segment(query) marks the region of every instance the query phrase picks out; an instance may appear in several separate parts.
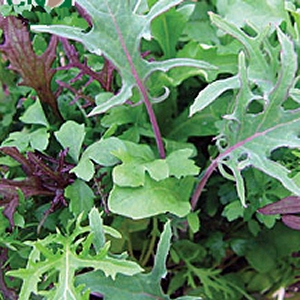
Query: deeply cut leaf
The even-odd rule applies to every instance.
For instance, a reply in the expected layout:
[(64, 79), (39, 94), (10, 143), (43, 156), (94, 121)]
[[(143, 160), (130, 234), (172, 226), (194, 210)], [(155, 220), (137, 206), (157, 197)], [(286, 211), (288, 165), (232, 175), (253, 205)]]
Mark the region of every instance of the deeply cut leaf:
[[(147, 274), (137, 274), (129, 277), (121, 275), (117, 276), (115, 281), (111, 280), (111, 278), (105, 277), (103, 273), (98, 271), (78, 276), (76, 283), (83, 284), (93, 292), (102, 294), (106, 300), (122, 299), (123, 300), (148, 300), (155, 299), (168, 300), (171, 298), (163, 292), (160, 284), (161, 279), (165, 277), (167, 271), (166, 266), (166, 260), (169, 252), (172, 233), (171, 230), (171, 225), (169, 221), (165, 226), (159, 242), (156, 253), (154, 266), (151, 272)], [(187, 296), (178, 298), (179, 299), (200, 300), (201, 298), (197, 297)]]
[[(238, 194), (244, 206), (246, 205), (244, 182), (241, 172), (247, 167), (252, 166), (279, 180), (285, 187), (296, 195), (300, 195), (300, 188), (289, 176), (290, 171), (282, 165), (270, 159), (272, 151), (281, 147), (295, 148), (300, 146), (299, 132), (300, 124), (300, 110), (284, 110), (282, 105), (289, 95), (289, 91), (294, 82), (297, 68), (297, 58), (293, 44), (285, 34), (278, 28), (277, 34), (281, 50), (276, 53), (280, 54), (280, 61), (276, 63), (280, 66), (280, 71), (275, 81), (271, 78), (277, 74), (267, 74), (271, 68), (267, 63), (262, 50), (258, 48), (254, 41), (247, 37), (231, 24), (224, 21), (218, 17), (214, 16), (218, 23), (223, 25), (230, 33), (235, 33), (240, 40), (245, 44), (249, 54), (249, 67), (246, 67), (245, 54), (241, 52), (239, 58), (239, 72), (238, 77), (240, 88), (232, 113), (223, 117), (224, 119), (219, 125), (221, 134), (217, 137), (217, 144), (221, 153), (213, 162), (206, 172), (193, 197), (194, 204), (205, 183), (214, 169), (218, 166), (224, 175), (229, 178), (233, 176), (236, 183)], [(255, 82), (263, 92), (261, 96), (251, 90), (251, 81), (256, 73), (259, 79)], [(250, 108), (254, 101), (263, 101), (263, 106), (260, 112), (252, 112)], [(226, 173), (223, 166), (229, 167), (231, 174)], [(206, 106), (198, 102), (193, 108)], [(222, 92), (224, 87), (220, 86), (216, 93)], [(267, 49), (271, 47), (266, 39)], [(266, 70), (262, 67), (266, 64), (268, 65)], [(274, 52), (276, 48), (273, 48), (269, 51)], [(258, 69), (258, 62), (261, 64)]]
[(106, 0), (100, 2), (96, 0), (78, 0), (77, 3), (84, 8), (91, 17), (93, 21), (93, 27), (90, 32), (84, 33), (81, 29), (72, 27), (62, 26), (32, 26), (31, 28), (35, 31), (50, 33), (78, 41), (84, 44), (90, 52), (100, 55), (102, 54), (112, 62), (119, 72), (122, 78), (122, 87), (118, 93), (107, 101), (97, 106), (89, 115), (95, 115), (106, 111), (112, 107), (118, 105), (125, 103), (132, 95), (132, 90), (135, 86), (140, 90), (143, 98), (145, 97), (141, 88), (144, 82), (150, 74), (158, 70), (165, 71), (177, 66), (188, 66), (206, 69), (215, 68), (206, 62), (190, 59), (172, 59), (158, 62), (149, 62), (143, 59), (139, 50), (140, 44), (142, 38), (150, 39), (150, 23), (157, 17), (172, 7), (182, 2), (182, 0), (160, 0), (155, 3), (147, 14), (142, 14), (131, 5), (130, 1), (116, 0)]
[[(65, 235), (59, 232), (37, 241), (28, 243), (32, 248), (26, 267), (22, 269), (9, 271), (7, 275), (21, 278), (23, 282), (20, 294), (20, 299), (31, 299), (31, 293), (46, 295), (48, 299), (57, 299), (61, 300), (78, 299), (88, 299), (88, 292), (82, 292), (83, 286), (74, 287), (75, 271), (93, 267), (94, 270), (102, 270), (106, 276), (111, 276), (114, 280), (116, 275), (120, 273), (132, 276), (133, 275), (141, 272), (143, 270), (136, 263), (122, 259), (114, 258), (108, 255), (108, 250), (109, 244), (105, 244), (97, 254), (93, 255), (91, 249), (92, 245), (93, 235), (88, 226), (83, 227), (80, 225), (81, 217), (79, 217), (74, 230)], [(38, 290), (38, 285), (45, 274), (51, 275), (53, 271), (59, 272), (58, 278), (50, 276), (55, 285), (52, 289), (43, 291)], [(69, 224), (69, 230), (72, 224)], [(98, 226), (102, 225), (101, 221)]]

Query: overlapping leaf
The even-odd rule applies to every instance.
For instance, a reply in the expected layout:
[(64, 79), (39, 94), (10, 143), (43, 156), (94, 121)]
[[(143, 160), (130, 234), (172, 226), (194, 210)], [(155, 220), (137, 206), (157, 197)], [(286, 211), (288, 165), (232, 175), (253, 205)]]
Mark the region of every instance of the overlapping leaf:
[[(167, 274), (166, 263), (167, 256), (170, 248), (171, 237), (172, 235), (170, 223), (168, 222), (165, 227), (160, 239), (157, 249), (154, 266), (151, 272), (147, 274), (137, 274), (131, 277), (120, 274), (115, 281), (105, 276), (100, 270), (92, 273), (79, 276), (76, 282), (79, 284), (85, 284), (92, 292), (96, 292), (101, 294), (108, 300), (120, 299), (129, 300), (133, 299), (137, 300), (156, 299), (166, 300), (170, 299), (169, 296), (163, 293), (160, 282)], [(181, 299), (191, 300), (202, 299), (198, 297), (187, 296), (176, 298)]]
[[(280, 48), (280, 52), (269, 45), (266, 37), (261, 41), (260, 45), (267, 45), (263, 50), (258, 48), (257, 42), (244, 34), (233, 25), (214, 15), (214, 19), (220, 25), (222, 24), (225, 31), (233, 34), (244, 44), (250, 67), (246, 67), (244, 52), (240, 53), (239, 62), (239, 75), (226, 80), (229, 86), (224, 86), (219, 83), (214, 83), (201, 94), (191, 109), (191, 114), (205, 107), (210, 100), (206, 100), (201, 96), (214, 85), (218, 89), (215, 91), (216, 97), (225, 90), (240, 87), (233, 112), (225, 117), (220, 126), (220, 134), (217, 141), (221, 153), (212, 163), (199, 186), (198, 191), (203, 187), (203, 183), (207, 180), (214, 168), (218, 165), (222, 173), (227, 177), (236, 179), (238, 193), (245, 206), (245, 193), (242, 172), (247, 166), (252, 166), (279, 180), (286, 188), (295, 194), (300, 195), (300, 188), (289, 176), (289, 170), (280, 164), (270, 159), (272, 151), (281, 147), (300, 147), (299, 135), (300, 113), (299, 109), (291, 110), (284, 110), (283, 105), (289, 94), (290, 89), (294, 83), (297, 67), (297, 57), (294, 50), (294, 45), (286, 35), (278, 28), (277, 33)], [(263, 51), (274, 54), (272, 61), (280, 54), (280, 60), (274, 65), (281, 65), (278, 77), (271, 68), (272, 63), (268, 63)], [(256, 113), (251, 112), (250, 106), (256, 101), (264, 102), (262, 110)], [(256, 82), (263, 94), (255, 93), (250, 87), (256, 77)], [(222, 166), (226, 165), (233, 174), (226, 173)]]
[(150, 74), (157, 70), (167, 71), (171, 68), (178, 66), (189, 66), (207, 69), (208, 68), (214, 68), (209, 64), (205, 62), (191, 59), (172, 59), (163, 61), (149, 62), (143, 59), (139, 50), (140, 44), (142, 38), (150, 39), (150, 24), (158, 16), (172, 7), (180, 4), (183, 0), (160, 0), (155, 3), (147, 14), (140, 14), (140, 1), (133, 5), (131, 1), (115, 0), (104, 0), (100, 1), (94, 0), (80, 0), (76, 2), (84, 8), (91, 17), (93, 21), (93, 27), (90, 32), (84, 33), (81, 29), (67, 26), (32, 26), (33, 31), (46, 32), (50, 33), (78, 41), (84, 44), (91, 53), (102, 54), (112, 62), (119, 72), (122, 78), (122, 87), (118, 94), (115, 95), (107, 101), (97, 106), (91, 113), (91, 115), (104, 112), (112, 107), (126, 102), (132, 95), (132, 88), (137, 87), (141, 93), (143, 98), (145, 98), (145, 91), (142, 87), (145, 81)]
[(21, 75), (23, 80), (20, 84), (32, 87), (36, 91), (41, 101), (49, 104), (55, 113), (60, 116), (55, 96), (51, 89), (51, 81), (55, 73), (55, 70), (51, 68), (56, 56), (55, 50), (56, 52), (57, 38), (54, 36), (52, 37), (49, 45), (45, 52), (41, 55), (37, 56), (33, 49), (30, 38), (30, 35), (26, 27), (21, 20), (13, 16), (4, 17), (0, 14), (0, 28), (4, 31), (5, 41), (0, 47), (0, 52), (3, 52), (10, 62), (9, 68), (17, 72)]
[[(93, 255), (91, 250), (93, 241), (95, 242), (94, 235), (89, 226), (82, 227), (80, 224), (81, 220), (79, 216), (74, 230), (66, 236), (59, 232), (53, 235), (49, 235), (44, 239), (28, 243), (32, 248), (27, 264), (26, 268), (17, 270), (10, 271), (8, 276), (20, 277), (23, 281), (22, 287), (19, 297), (24, 300), (31, 299), (31, 293), (45, 295), (47, 299), (57, 299), (61, 300), (78, 299), (89, 299), (88, 291), (82, 292), (83, 286), (75, 286), (74, 284), (76, 271), (92, 267), (96, 270), (102, 270), (106, 276), (111, 276), (113, 280), (120, 273), (127, 275), (133, 275), (141, 272), (142, 268), (135, 263), (121, 258), (114, 258), (108, 255), (109, 242), (102, 247)], [(38, 285), (46, 273), (49, 277), (49, 284), (55, 283), (55, 287), (49, 290), (39, 290)], [(50, 275), (54, 271), (59, 272), (58, 280)], [(96, 226), (100, 227), (100, 231), (105, 231), (100, 221)], [(91, 216), (90, 221), (96, 218)]]

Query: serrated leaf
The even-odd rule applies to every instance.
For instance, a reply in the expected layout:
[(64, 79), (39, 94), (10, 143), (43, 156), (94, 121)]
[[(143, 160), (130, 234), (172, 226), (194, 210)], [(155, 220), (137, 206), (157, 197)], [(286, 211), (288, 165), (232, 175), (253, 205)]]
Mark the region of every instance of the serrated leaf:
[(68, 153), (76, 163), (78, 160), (81, 148), (85, 135), (85, 128), (84, 124), (79, 124), (71, 120), (69, 120), (62, 125), (59, 130), (54, 133), (55, 136), (58, 141), (62, 146), (64, 149), (68, 147), (69, 151)]
[(194, 183), (194, 179), (190, 177), (187, 177), (181, 180), (178, 180), (174, 178), (170, 178), (160, 181), (156, 181), (152, 179), (146, 173), (145, 177), (144, 186), (132, 188), (130, 187), (122, 187), (115, 185), (110, 194), (108, 201), (109, 209), (115, 213), (137, 219), (145, 218), (159, 214), (169, 212), (181, 217), (187, 214), (191, 208), (188, 200)]
[(49, 124), (45, 115), (39, 99), (35, 99), (37, 100), (30, 106), (28, 108), (25, 112), (20, 118), (21, 121), (27, 124), (37, 124), (42, 125), (46, 127), (49, 127)]
[[(132, 299), (137, 300), (156, 299), (167, 300), (171, 299), (162, 290), (160, 283), (162, 277), (166, 276), (166, 260), (169, 252), (172, 233), (171, 230), (170, 221), (165, 224), (164, 230), (160, 238), (156, 253), (154, 266), (151, 272), (147, 274), (139, 274), (131, 276), (124, 276), (120, 274), (114, 281), (104, 276), (103, 272), (95, 272), (78, 276), (76, 283), (80, 284), (84, 284), (93, 292), (103, 294), (106, 300), (113, 300), (117, 299), (128, 300)], [(199, 297), (195, 298), (191, 298), (189, 299), (199, 300)]]
[(142, 38), (150, 39), (150, 25), (153, 20), (164, 12), (182, 2), (179, 0), (160, 0), (155, 3), (147, 14), (141, 15), (139, 10), (135, 10), (130, 1), (117, 0), (109, 0), (100, 2), (96, 0), (78, 0), (77, 3), (84, 8), (91, 17), (93, 21), (94, 27), (86, 34), (78, 28), (63, 26), (30, 26), (34, 31), (47, 32), (78, 41), (84, 44), (90, 52), (107, 57), (119, 71), (122, 78), (122, 87), (118, 94), (94, 108), (90, 115), (98, 114), (106, 111), (112, 107), (125, 103), (132, 95), (132, 89), (136, 86), (141, 93), (145, 97), (141, 89), (141, 83), (152, 73), (158, 70), (166, 71), (177, 66), (192, 66), (206, 69), (214, 67), (209, 64), (201, 61), (189, 59), (174, 59), (158, 62), (149, 62), (143, 59), (139, 50), (140, 43)]
[[(121, 273), (130, 276), (141, 272), (142, 268), (135, 263), (121, 258), (114, 258), (109, 256), (107, 252), (110, 245), (106, 244), (97, 255), (92, 255), (90, 249), (93, 236), (88, 226), (84, 227), (80, 225), (81, 219), (81, 215), (76, 221), (75, 230), (64, 235), (59, 232), (55, 234), (49, 235), (45, 238), (34, 242), (26, 242), (31, 246), (32, 250), (29, 256), (26, 268), (8, 271), (9, 276), (18, 277), (23, 281), (22, 287), (19, 295), (20, 299), (25, 300), (30, 299), (31, 293), (38, 295), (43, 295), (50, 299), (64, 300), (75, 299), (88, 299), (88, 292), (83, 291), (84, 285), (76, 286), (75, 288), (74, 282), (77, 270), (83, 270), (92, 266), (94, 270), (102, 270), (106, 276), (110, 276), (114, 280), (116, 275)], [(38, 284), (42, 281), (42, 277), (54, 271), (58, 272), (59, 276), (54, 278), (50, 289), (44, 290), (38, 289)], [(69, 229), (73, 223), (70, 223)]]
[[(231, 171), (236, 181), (237, 191), (243, 205), (246, 205), (244, 182), (242, 172), (246, 168), (250, 166), (258, 169), (281, 182), (283, 186), (296, 195), (300, 195), (300, 188), (289, 175), (290, 171), (281, 164), (270, 159), (271, 152), (277, 148), (284, 147), (295, 148), (300, 146), (299, 132), (300, 120), (300, 114), (299, 110), (284, 110), (282, 104), (287, 99), (289, 91), (293, 84), (295, 78), (297, 67), (297, 58), (293, 44), (287, 36), (278, 28), (277, 33), (280, 46), (280, 69), (277, 79), (272, 85), (272, 89), (266, 87), (265, 83), (260, 85), (259, 80), (257, 83), (264, 91), (264, 95), (260, 96), (254, 94), (250, 87), (249, 74), (251, 70), (252, 59), (261, 55), (256, 54), (250, 58), (248, 69), (246, 66), (244, 53), (241, 52), (239, 58), (239, 72), (240, 90), (236, 98), (236, 104), (231, 114), (224, 116), (224, 120), (220, 125), (220, 134), (217, 140), (217, 144), (221, 153), (213, 162), (208, 169), (199, 189), (208, 178), (214, 168), (218, 165), (222, 171), (222, 165), (227, 166)], [(264, 103), (262, 111), (255, 113), (249, 111), (249, 105), (253, 102), (261, 99)], [(261, 67), (260, 73), (267, 72)], [(261, 78), (266, 75), (260, 75)], [(254, 72), (258, 72), (257, 68)], [(268, 84), (272, 84), (270, 80)], [(198, 197), (194, 196), (194, 200)]]

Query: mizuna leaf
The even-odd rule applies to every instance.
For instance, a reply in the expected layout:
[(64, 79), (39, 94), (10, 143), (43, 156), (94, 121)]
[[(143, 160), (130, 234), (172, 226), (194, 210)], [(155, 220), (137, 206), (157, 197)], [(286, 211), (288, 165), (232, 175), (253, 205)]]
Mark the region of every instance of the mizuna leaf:
[(281, 214), (285, 214), (300, 213), (300, 197), (294, 196), (289, 196), (287, 197), (274, 203), (269, 204), (257, 210), (261, 213), (267, 215)]
[(191, 59), (174, 59), (158, 62), (149, 62), (143, 59), (139, 50), (140, 44), (142, 38), (150, 39), (150, 25), (153, 20), (167, 10), (182, 2), (182, 0), (160, 0), (155, 3), (147, 14), (141, 14), (139, 9), (135, 9), (130, 1), (116, 0), (105, 0), (101, 1), (93, 0), (78, 0), (77, 3), (85, 9), (92, 19), (93, 27), (88, 33), (84, 33), (81, 29), (67, 26), (32, 26), (31, 28), (35, 31), (50, 33), (78, 41), (85, 45), (90, 52), (100, 55), (102, 54), (113, 63), (119, 72), (122, 78), (122, 87), (119, 92), (107, 101), (97, 106), (90, 114), (91, 115), (102, 113), (115, 106), (125, 103), (132, 95), (132, 88), (137, 87), (140, 92), (143, 99), (146, 103), (145, 94), (146, 92), (143, 85), (147, 78), (154, 72), (158, 70), (166, 71), (177, 66), (188, 66), (202, 68), (213, 68), (213, 66), (205, 62)]
[[(98, 293), (104, 296), (105, 300), (113, 300), (117, 299), (128, 300), (151, 300), (155, 299), (166, 300), (170, 300), (170, 297), (163, 292), (161, 286), (161, 279), (165, 277), (167, 271), (166, 266), (166, 260), (169, 252), (172, 233), (171, 230), (171, 226), (170, 222), (167, 222), (161, 235), (158, 245), (156, 253), (154, 266), (151, 272), (147, 274), (137, 274), (129, 277), (129, 276), (118, 275), (114, 281), (110, 278), (104, 276), (103, 272), (99, 271), (89, 273), (77, 276), (76, 283), (80, 285), (83, 284), (93, 292)], [(176, 299), (196, 300), (199, 300), (199, 297), (185, 296)]]
[[(285, 34), (284, 35), (278, 27), (277, 32), (280, 48), (280, 69), (276, 83), (274, 83), (272, 89), (265, 89), (262, 96), (253, 93), (250, 87), (249, 73), (252, 60), (260, 55), (255, 54), (253, 58), (250, 57), (249, 68), (246, 67), (245, 56), (243, 52), (239, 55), (239, 73), (240, 89), (236, 99), (235, 106), (232, 113), (223, 117), (224, 121), (220, 125), (220, 134), (217, 139), (217, 145), (219, 146), (220, 154), (212, 163), (206, 171), (193, 196), (193, 206), (196, 204), (199, 194), (215, 168), (219, 166), (221, 171), (224, 170), (223, 166), (227, 166), (230, 170), (233, 176), (236, 181), (237, 191), (243, 205), (246, 206), (245, 192), (242, 171), (246, 168), (251, 166), (256, 168), (278, 180), (289, 190), (296, 195), (300, 195), (300, 188), (289, 176), (290, 171), (281, 164), (270, 159), (272, 151), (281, 147), (289, 147), (291, 148), (300, 147), (299, 131), (300, 125), (300, 110), (285, 110), (282, 106), (283, 102), (287, 99), (289, 91), (293, 84), (295, 78), (297, 67), (297, 58), (293, 44)], [(249, 107), (253, 101), (262, 100), (264, 104), (262, 111), (258, 113), (249, 112)], [(262, 73), (267, 72), (263, 69), (260, 69)], [(261, 88), (265, 88), (264, 84)]]
[[(65, 235), (59, 232), (53, 235), (49, 235), (45, 238), (34, 242), (28, 242), (32, 249), (27, 262), (26, 268), (14, 270), (8, 272), (9, 276), (21, 278), (23, 282), (19, 297), (24, 300), (31, 299), (31, 293), (38, 295), (44, 295), (48, 299), (66, 300), (73, 299), (88, 299), (88, 291), (83, 292), (83, 285), (75, 287), (74, 282), (77, 270), (83, 270), (91, 267), (95, 270), (102, 270), (106, 276), (111, 276), (114, 280), (116, 275), (121, 273), (130, 276), (141, 272), (142, 268), (135, 263), (121, 258), (114, 258), (108, 255), (109, 243), (105, 244), (96, 255), (91, 251), (93, 239), (93, 233), (88, 226), (83, 227), (80, 225), (82, 217), (80, 215), (76, 222), (75, 229)], [(58, 272), (58, 277), (49, 276), (49, 283), (53, 288), (42, 290), (38, 289), (38, 285), (44, 276), (43, 275), (50, 275), (54, 271)], [(73, 222), (69, 224), (69, 231), (73, 224)], [(101, 221), (98, 226), (102, 225)]]

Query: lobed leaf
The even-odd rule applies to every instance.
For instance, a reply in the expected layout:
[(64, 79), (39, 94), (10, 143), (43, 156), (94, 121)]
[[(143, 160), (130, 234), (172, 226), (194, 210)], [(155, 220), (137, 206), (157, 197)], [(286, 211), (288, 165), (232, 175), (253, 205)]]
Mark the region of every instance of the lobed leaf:
[[(277, 33), (280, 49), (276, 55), (280, 54), (280, 61), (276, 64), (280, 65), (279, 73), (275, 81), (271, 78), (276, 75), (271, 70), (269, 75), (270, 64), (265, 70), (266, 59), (262, 50), (258, 48), (257, 41), (248, 37), (233, 25), (214, 15), (213, 19), (226, 31), (241, 40), (248, 51), (249, 66), (246, 67), (245, 55), (242, 51), (239, 56), (239, 71), (238, 78), (240, 86), (232, 113), (225, 116), (219, 126), (220, 134), (217, 138), (217, 144), (221, 153), (208, 169), (198, 188), (193, 201), (197, 199), (197, 194), (203, 187), (214, 168), (218, 165), (223, 174), (227, 176), (224, 170), (223, 166), (229, 167), (231, 173), (227, 177), (234, 177), (241, 202), (245, 207), (246, 203), (244, 183), (242, 173), (244, 169), (251, 166), (258, 169), (281, 182), (283, 186), (296, 195), (300, 195), (300, 188), (289, 175), (290, 171), (281, 164), (270, 159), (271, 152), (281, 147), (295, 148), (300, 146), (299, 132), (300, 120), (300, 110), (284, 110), (283, 105), (294, 82), (297, 68), (297, 58), (293, 44), (287, 36), (277, 27)], [(251, 87), (252, 78), (260, 78), (255, 82), (263, 92), (263, 96), (252, 92)], [(263, 101), (262, 111), (252, 112), (250, 108), (254, 101)], [(194, 104), (199, 107), (205, 106), (204, 102)], [(267, 50), (271, 47), (264, 38)], [(192, 106), (192, 112), (197, 111)], [(223, 90), (220, 88), (217, 93)], [(275, 51), (274, 47), (271, 52)]]
[(132, 95), (132, 89), (136, 86), (142, 94), (141, 86), (150, 74), (158, 70), (166, 71), (177, 66), (192, 66), (200, 68), (214, 68), (209, 63), (191, 59), (174, 59), (158, 62), (149, 62), (143, 59), (139, 50), (140, 44), (142, 38), (150, 39), (150, 25), (153, 20), (167, 10), (182, 2), (182, 0), (160, 0), (155, 3), (147, 14), (140, 14), (140, 11), (132, 6), (129, 1), (113, 0), (106, 0), (100, 2), (96, 0), (80, 0), (76, 2), (85, 9), (92, 19), (93, 27), (88, 33), (83, 33), (80, 29), (66, 26), (45, 26), (39, 25), (35, 26), (31, 26), (32, 30), (40, 32), (46, 32), (63, 37), (78, 41), (85, 45), (89, 51), (98, 55), (102, 54), (111, 61), (120, 73), (122, 80), (122, 87), (119, 92), (104, 103), (97, 106), (90, 114), (91, 115), (102, 113), (115, 106), (125, 103)]

